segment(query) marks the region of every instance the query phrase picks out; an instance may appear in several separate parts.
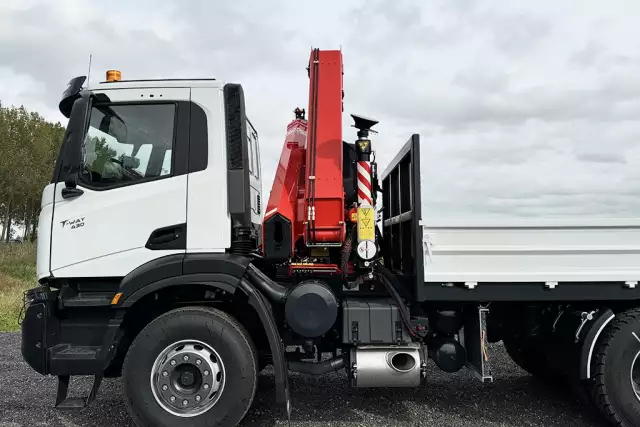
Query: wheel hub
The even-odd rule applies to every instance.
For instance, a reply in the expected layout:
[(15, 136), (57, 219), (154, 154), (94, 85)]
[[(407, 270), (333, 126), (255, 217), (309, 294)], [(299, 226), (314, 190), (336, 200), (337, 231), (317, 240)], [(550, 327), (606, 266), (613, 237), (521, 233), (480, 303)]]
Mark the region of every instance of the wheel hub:
[(181, 375), (180, 380), (181, 386), (188, 387), (192, 386), (195, 382), (195, 377), (193, 373), (191, 372), (185, 372)]
[(151, 370), (151, 388), (157, 403), (168, 412), (174, 415), (182, 417), (191, 417), (199, 415), (207, 411), (216, 404), (223, 390), (225, 377), (224, 365), (218, 353), (209, 345), (200, 341), (192, 340), (187, 340), (174, 343), (165, 348), (156, 359)]

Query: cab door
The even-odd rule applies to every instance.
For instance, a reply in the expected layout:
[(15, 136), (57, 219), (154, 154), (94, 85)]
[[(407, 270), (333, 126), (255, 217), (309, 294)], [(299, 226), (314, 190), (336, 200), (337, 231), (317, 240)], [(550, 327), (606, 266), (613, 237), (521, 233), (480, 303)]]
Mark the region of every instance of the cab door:
[(77, 191), (63, 196), (64, 182), (58, 182), (55, 189), (51, 247), (51, 272), (56, 277), (122, 277), (141, 265), (167, 255), (184, 253), (186, 249), (187, 190), (190, 88), (154, 88), (134, 89), (104, 90), (110, 101), (95, 102), (91, 108), (88, 132), (84, 146), (84, 163), (77, 180)]

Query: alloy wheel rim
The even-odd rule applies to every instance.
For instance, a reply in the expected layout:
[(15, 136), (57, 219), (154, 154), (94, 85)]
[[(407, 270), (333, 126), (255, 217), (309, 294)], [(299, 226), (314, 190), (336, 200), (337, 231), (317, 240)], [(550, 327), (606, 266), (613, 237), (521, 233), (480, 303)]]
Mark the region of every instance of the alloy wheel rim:
[(152, 367), (150, 379), (151, 388), (156, 402), (166, 411), (178, 417), (195, 417), (208, 411), (217, 403), (223, 391), (225, 382), (225, 370), (223, 361), (213, 347), (201, 341), (195, 340), (182, 340), (167, 346), (157, 357)]

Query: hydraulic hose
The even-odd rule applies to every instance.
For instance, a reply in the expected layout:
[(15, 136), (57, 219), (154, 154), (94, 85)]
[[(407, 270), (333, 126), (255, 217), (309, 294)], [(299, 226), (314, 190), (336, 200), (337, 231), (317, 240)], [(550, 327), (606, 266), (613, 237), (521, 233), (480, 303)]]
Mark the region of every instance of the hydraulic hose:
[(402, 299), (397, 289), (402, 287), (393, 273), (381, 264), (379, 263), (376, 267), (382, 282), (385, 286), (387, 290), (394, 299), (398, 305), (399, 312), (404, 323), (407, 329), (414, 339), (421, 340), (421, 337), (413, 327), (411, 323), (410, 311)]
[(356, 232), (356, 224), (348, 230), (348, 235), (344, 245), (343, 246), (341, 254), (341, 265), (343, 277), (346, 278), (349, 272), (348, 263), (351, 255), (353, 239)]
[(410, 301), (413, 299), (407, 289), (400, 284), (395, 274), (381, 263), (377, 263), (376, 268), (377, 272), (386, 278), (393, 286), (394, 290), (402, 296), (405, 300)]
[(246, 275), (249, 282), (265, 295), (270, 301), (274, 302), (283, 303), (286, 299), (288, 295), (288, 289), (270, 279), (266, 275), (253, 265), (249, 264), (246, 271)]
[(315, 363), (316, 362), (288, 361), (288, 369), (295, 372), (311, 375), (321, 375), (340, 370), (344, 368), (345, 364), (345, 355), (327, 360)]

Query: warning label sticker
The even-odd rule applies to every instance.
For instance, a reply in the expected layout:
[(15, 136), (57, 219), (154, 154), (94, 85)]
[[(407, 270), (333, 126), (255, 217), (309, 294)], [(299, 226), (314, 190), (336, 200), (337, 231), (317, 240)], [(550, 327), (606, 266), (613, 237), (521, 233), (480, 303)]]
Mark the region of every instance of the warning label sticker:
[(375, 228), (374, 209), (370, 207), (362, 207), (358, 209), (358, 241), (368, 240), (375, 241)]

